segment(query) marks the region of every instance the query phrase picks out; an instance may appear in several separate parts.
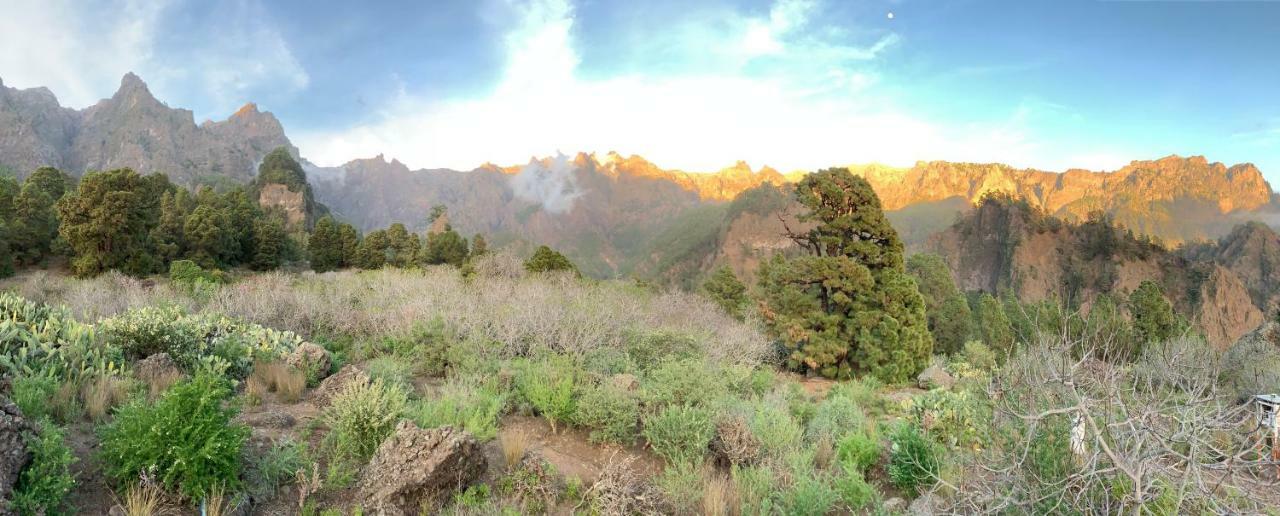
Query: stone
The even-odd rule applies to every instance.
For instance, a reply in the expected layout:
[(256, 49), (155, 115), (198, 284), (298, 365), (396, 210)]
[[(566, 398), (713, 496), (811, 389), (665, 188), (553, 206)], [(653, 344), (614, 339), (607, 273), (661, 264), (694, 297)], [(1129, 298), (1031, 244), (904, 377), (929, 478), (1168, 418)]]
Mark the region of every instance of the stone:
[(925, 493), (920, 496), (911, 502), (907, 510), (907, 514), (911, 516), (931, 516), (938, 513), (941, 504), (939, 498), (935, 495), (931, 493)]
[(309, 342), (305, 342), (300, 345), (288, 356), (287, 361), (288, 365), (303, 371), (315, 371), (317, 375), (317, 379), (324, 379), (328, 374), (331, 367), (331, 360), (328, 351), (319, 345)]
[(138, 379), (149, 383), (154, 380), (174, 376), (179, 376), (183, 374), (181, 370), (169, 354), (165, 352), (161, 352), (149, 356), (137, 362), (134, 368), (135, 375)]
[(907, 505), (904, 499), (897, 497), (893, 497), (886, 500), (882, 505), (883, 513), (892, 514), (903, 512), (903, 507)]
[(939, 388), (950, 389), (954, 384), (956, 380), (940, 366), (936, 365), (932, 365), (923, 371), (917, 376), (917, 381), (920, 388), (927, 389)]
[(252, 427), (259, 428), (264, 428), (285, 429), (292, 428), (296, 423), (296, 418), (288, 413), (277, 410), (269, 410), (261, 412), (242, 415), (240, 419), (246, 424)]
[(391, 436), (382, 443), (367, 466), (363, 469), (358, 486), (359, 495), (365, 509), (371, 514), (394, 516), (416, 515), (423, 511), (431, 512), (447, 501), (450, 494), (476, 481), (487, 468), (487, 461), (477, 440), (470, 433), (448, 426), (425, 430), (408, 421), (402, 421)]
[(336, 373), (324, 379), (314, 391), (314, 401), (317, 406), (322, 407), (327, 406), (334, 396), (349, 382), (354, 381), (366, 383), (371, 381), (368, 374), (351, 364), (345, 366)]
[(610, 379), (610, 384), (614, 387), (627, 392), (632, 392), (637, 391), (640, 387), (640, 383), (636, 376), (624, 373), (614, 375)]
[(22, 470), (27, 466), (31, 459), (31, 455), (27, 449), (23, 436), (24, 432), (35, 431), (34, 426), (26, 420), (17, 406), (8, 399), (0, 398), (0, 514), (7, 514), (7, 502)]

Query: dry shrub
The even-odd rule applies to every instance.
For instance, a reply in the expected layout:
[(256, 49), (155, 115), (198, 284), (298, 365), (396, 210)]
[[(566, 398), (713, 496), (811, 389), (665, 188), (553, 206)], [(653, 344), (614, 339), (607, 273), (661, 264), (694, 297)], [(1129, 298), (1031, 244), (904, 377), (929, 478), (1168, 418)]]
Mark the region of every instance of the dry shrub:
[(279, 399), (287, 403), (293, 403), (299, 400), (306, 385), (305, 372), (278, 361), (256, 361), (251, 375), (246, 383), (246, 394), (252, 397), (262, 398), (266, 391), (276, 392)]
[(159, 514), (163, 497), (163, 493), (155, 483), (144, 478), (141, 482), (129, 488), (123, 500), (117, 499), (117, 504), (126, 516), (151, 516)]
[(82, 389), (81, 394), (86, 414), (92, 421), (99, 421), (105, 418), (111, 409), (127, 401), (131, 385), (127, 379), (110, 375), (100, 375), (86, 382)]
[(533, 351), (549, 350), (579, 354), (602, 348), (620, 349), (637, 330), (687, 335), (713, 360), (756, 365), (770, 356), (771, 346), (756, 322), (738, 322), (702, 296), (678, 291), (655, 293), (639, 290), (626, 281), (584, 281), (565, 276), (545, 275), (526, 276), (501, 261), (509, 259), (498, 253), (477, 264), (478, 275), (467, 281), (454, 268), (444, 266), (413, 270), (343, 271), (315, 274), (264, 273), (252, 275), (199, 297), (169, 286), (166, 280), (150, 283), (111, 273), (87, 280), (33, 274), (20, 281), (19, 291), (33, 299), (66, 305), (82, 320), (91, 321), (139, 306), (175, 304), (191, 313), (218, 313), (306, 336), (335, 333), (360, 337), (407, 334), (421, 321), (439, 318), (459, 339), (478, 338), (499, 343), (505, 356), (525, 355)]
[(166, 391), (175, 384), (182, 380), (184, 376), (182, 372), (177, 370), (169, 370), (148, 376), (142, 380), (148, 385), (148, 390), (149, 398), (153, 400)]
[(737, 507), (736, 492), (733, 482), (726, 476), (717, 472), (712, 468), (707, 468), (704, 480), (702, 511), (705, 516), (726, 516), (734, 512), (733, 509)]
[(817, 469), (824, 470), (831, 465), (835, 455), (835, 448), (830, 434), (825, 434), (820, 436), (814, 446), (814, 462)]
[(504, 459), (507, 467), (510, 468), (518, 464), (525, 458), (532, 440), (529, 434), (522, 430), (517, 430), (501, 434), (499, 438)]
[(604, 516), (654, 515), (663, 513), (661, 503), (663, 496), (652, 484), (636, 473), (634, 465), (635, 457), (629, 456), (619, 459), (616, 453), (610, 457), (596, 482), (584, 493), (583, 504), (590, 504), (591, 512)]
[(716, 427), (716, 435), (711, 444), (713, 450), (717, 458), (727, 465), (739, 466), (752, 464), (759, 458), (761, 450), (760, 441), (751, 430), (749, 422), (742, 414), (732, 413), (718, 419)]
[(225, 490), (220, 484), (212, 488), (209, 494), (205, 497), (203, 509), (204, 516), (222, 516), (230, 512), (229, 500), (225, 495)]
[(252, 374), (246, 380), (244, 394), (252, 405), (260, 404), (265, 398), (270, 389), (265, 379), (257, 374)]

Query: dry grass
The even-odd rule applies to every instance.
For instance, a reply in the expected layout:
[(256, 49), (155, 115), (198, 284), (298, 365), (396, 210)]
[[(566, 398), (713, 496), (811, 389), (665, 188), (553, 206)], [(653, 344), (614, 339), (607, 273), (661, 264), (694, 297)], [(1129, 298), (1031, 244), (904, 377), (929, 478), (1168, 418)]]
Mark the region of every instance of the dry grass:
[(708, 468), (704, 480), (702, 511), (705, 516), (726, 516), (732, 513), (737, 505), (735, 488), (733, 482), (726, 476)]
[(180, 371), (174, 370), (169, 370), (158, 374), (150, 375), (141, 379), (148, 385), (148, 393), (149, 399), (153, 400), (157, 398), (175, 384), (182, 380), (185, 376)]
[(160, 514), (163, 493), (154, 483), (144, 482), (129, 488), (123, 500), (116, 500), (126, 516), (151, 516)]
[(252, 373), (246, 382), (246, 394), (252, 399), (262, 400), (268, 391), (275, 392), (279, 400), (288, 403), (294, 403), (298, 401), (306, 386), (305, 373), (280, 361), (256, 361)]
[(522, 430), (517, 430), (504, 433), (500, 435), (499, 439), (505, 464), (509, 469), (514, 467), (523, 461), (531, 444), (532, 440), (529, 434)]
[(222, 516), (229, 513), (229, 504), (228, 497), (225, 496), (224, 488), (220, 485), (216, 485), (211, 490), (209, 494), (205, 497), (203, 511), (204, 516)]
[(252, 374), (245, 380), (245, 385), (244, 394), (251, 405), (257, 405), (264, 401), (266, 395), (270, 390), (266, 380), (257, 374)]
[(86, 414), (90, 420), (101, 421), (108, 415), (111, 409), (127, 401), (131, 385), (128, 380), (120, 377), (108, 375), (101, 375), (89, 381), (82, 387), (81, 394)]
[(321, 274), (272, 272), (249, 276), (198, 300), (158, 279), (154, 285), (112, 273), (88, 281), (37, 273), (10, 280), (21, 294), (33, 300), (64, 304), (82, 320), (91, 321), (135, 307), (169, 302), (195, 312), (223, 313), (266, 326), (312, 336), (336, 333), (361, 337), (408, 334), (415, 326), (438, 317), (462, 339), (476, 337), (498, 342), (506, 356), (524, 355), (541, 349), (578, 354), (604, 347), (618, 348), (636, 331), (679, 333), (693, 337), (711, 358), (725, 362), (755, 364), (769, 356), (771, 346), (756, 323), (737, 322), (703, 297), (683, 292), (653, 293), (624, 281), (579, 281), (567, 276), (522, 275), (509, 254), (491, 253), (476, 265), (481, 274), (465, 282), (456, 269), (442, 266), (416, 270), (341, 271)]
[(825, 470), (833, 463), (835, 456), (835, 447), (829, 434), (822, 434), (814, 445), (814, 462), (816, 467), (821, 470)]

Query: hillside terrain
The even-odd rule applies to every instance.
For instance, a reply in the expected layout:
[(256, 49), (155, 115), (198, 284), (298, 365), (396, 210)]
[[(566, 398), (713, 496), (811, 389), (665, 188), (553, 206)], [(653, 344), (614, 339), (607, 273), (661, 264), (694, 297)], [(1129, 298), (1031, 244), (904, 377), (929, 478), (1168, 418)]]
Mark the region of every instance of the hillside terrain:
[[(748, 276), (761, 251), (781, 245), (777, 214), (730, 210), (728, 204), (742, 193), (762, 185), (785, 186), (804, 173), (781, 173), (767, 166), (756, 170), (741, 162), (712, 174), (667, 169), (637, 156), (601, 155), (536, 158), (521, 166), (483, 165), (467, 172), (444, 169), (413, 170), (398, 161), (381, 157), (354, 160), (337, 167), (319, 167), (303, 162), (317, 202), (364, 232), (401, 222), (411, 231), (426, 231), (428, 215), (437, 204), (448, 207), (452, 225), (463, 235), (484, 234), (496, 245), (527, 249), (539, 242), (554, 246), (578, 263), (584, 272), (597, 278), (636, 275), (665, 283), (685, 285), (723, 263)], [(1168, 244), (1216, 240), (1241, 222), (1274, 220), (1277, 211), (1270, 186), (1250, 163), (1230, 166), (1200, 158), (1171, 156), (1152, 161), (1136, 161), (1114, 172), (1071, 170), (1059, 173), (990, 164), (922, 162), (908, 168), (858, 164), (849, 168), (869, 180), (909, 249), (923, 250), (932, 235), (945, 229), (987, 192), (1007, 192), (1048, 213), (1069, 221), (1084, 221), (1092, 211), (1102, 211), (1136, 233), (1153, 236)], [(224, 188), (252, 182), (258, 163), (279, 145), (300, 159), (277, 119), (250, 103), (224, 121), (195, 124), (190, 111), (169, 107), (154, 98), (140, 78), (128, 73), (113, 96), (83, 110), (64, 109), (46, 88), (21, 90), (0, 86), (0, 166), (24, 176), (39, 166), (50, 165), (76, 176), (90, 170), (130, 167), (142, 172), (163, 172), (181, 186), (206, 184)], [(290, 193), (267, 189), (268, 203), (305, 203)]]

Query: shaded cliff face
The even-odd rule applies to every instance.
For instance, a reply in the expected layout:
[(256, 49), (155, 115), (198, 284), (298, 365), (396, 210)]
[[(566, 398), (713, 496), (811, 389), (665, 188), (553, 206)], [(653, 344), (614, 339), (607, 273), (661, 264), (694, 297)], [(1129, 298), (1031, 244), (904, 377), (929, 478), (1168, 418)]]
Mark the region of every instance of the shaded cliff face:
[(245, 183), (253, 179), (257, 162), (275, 147), (284, 146), (297, 155), (275, 116), (260, 111), (251, 103), (224, 121), (196, 125), (191, 111), (169, 107), (154, 98), (143, 81), (133, 74), (127, 74), (112, 97), (80, 111), (60, 107), (55, 97), (45, 88), (18, 90), (0, 86), (0, 164), (24, 176), (39, 166), (51, 165), (77, 176), (89, 171), (129, 167), (144, 173), (162, 172), (181, 185)]
[[(1144, 280), (1157, 281), (1180, 313), (1187, 315), (1214, 345), (1223, 348), (1263, 322), (1265, 307), (1254, 302), (1246, 278), (1260, 270), (1256, 265), (1242, 265), (1235, 270), (1217, 261), (1218, 249), (1214, 246), (1194, 252), (1172, 251), (1098, 219), (1074, 224), (1046, 215), (1024, 202), (988, 199), (941, 234), (936, 235), (927, 248), (945, 257), (961, 289), (1011, 293), (1023, 302), (1052, 299), (1072, 301), (1086, 307), (1104, 293), (1126, 297)], [(1268, 259), (1280, 259), (1280, 247)]]
[(311, 216), (308, 210), (304, 191), (290, 191), (286, 185), (280, 184), (267, 184), (260, 188), (258, 200), (259, 206), (269, 209), (276, 209), (282, 213), (287, 227), (292, 228), (308, 228), (311, 222)]

